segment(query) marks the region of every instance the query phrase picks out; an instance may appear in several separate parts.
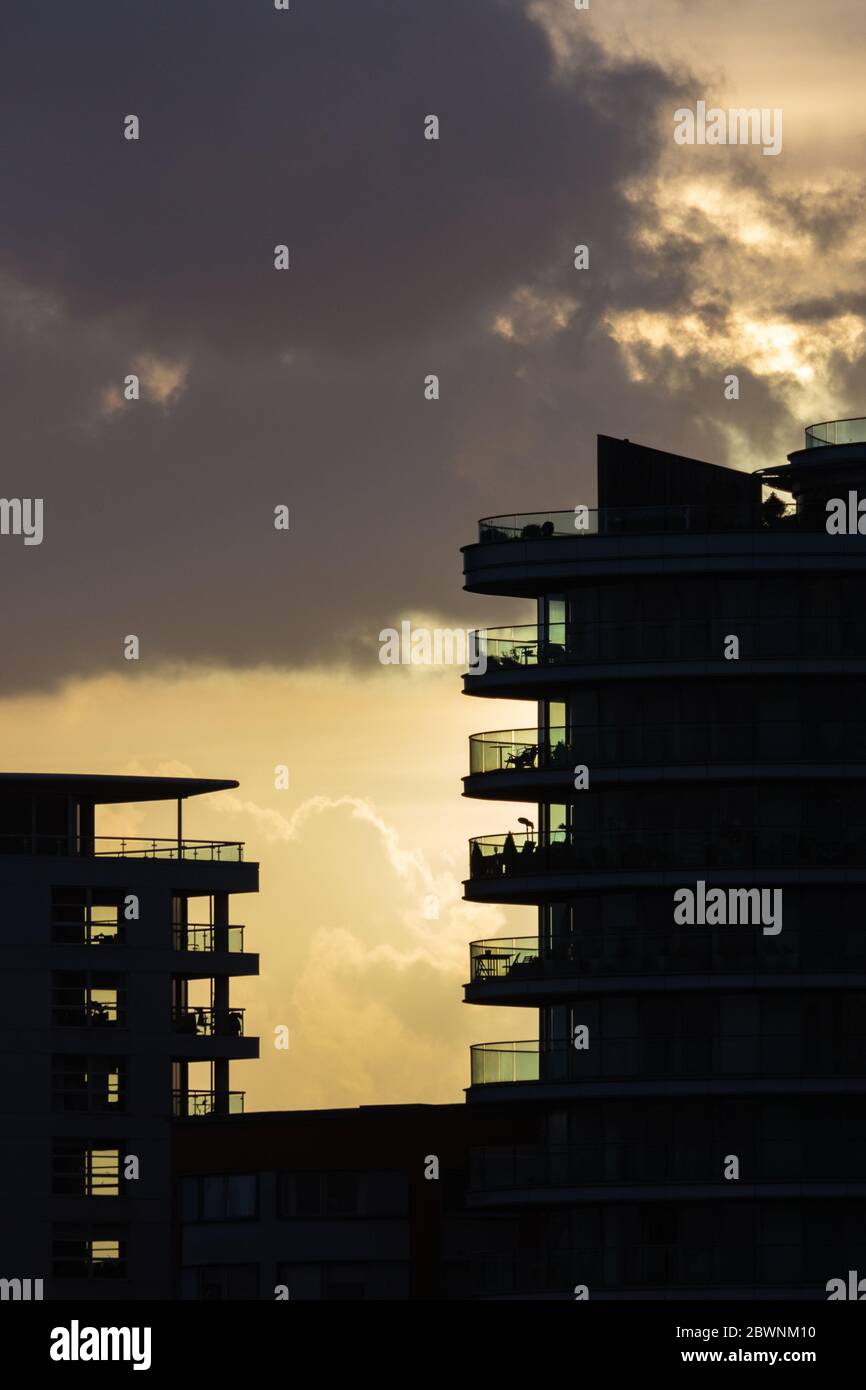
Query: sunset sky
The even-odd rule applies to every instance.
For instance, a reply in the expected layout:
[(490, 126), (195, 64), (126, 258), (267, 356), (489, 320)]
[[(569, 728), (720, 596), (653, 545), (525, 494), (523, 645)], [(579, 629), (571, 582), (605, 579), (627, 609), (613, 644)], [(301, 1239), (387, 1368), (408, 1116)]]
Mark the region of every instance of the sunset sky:
[[(457, 671), (381, 666), (378, 633), (401, 622), (458, 627), (532, 621), (528, 604), (463, 595), (459, 547), (474, 539), (479, 516), (593, 504), (597, 432), (747, 469), (783, 460), (810, 421), (865, 413), (866, 263), (862, 0), (651, 0), (592, 0), (587, 12), (567, 0), (296, 0), (282, 13), (268, 0), (9, 0), (0, 19), (0, 77), (7, 109), (0, 155), (0, 333), (4, 497), (44, 498), (44, 543), (2, 535), (2, 769), (237, 777), (241, 789), (189, 803), (189, 835), (242, 840), (261, 865), (261, 895), (236, 909), (261, 957), (261, 978), (234, 984), (263, 1059), (232, 1067), (250, 1109), (461, 1099), (470, 1042), (534, 1035), (531, 1012), (462, 1006), (470, 939), (535, 931), (532, 909), (491, 909), (461, 902), (469, 836), (513, 828), (523, 807), (461, 800), (469, 732), (533, 724), (530, 705), (465, 700)], [(673, 112), (697, 103), (782, 109), (784, 149), (678, 146)], [(102, 833), (172, 833), (172, 806), (107, 810)], [(141, 400), (123, 400), (124, 377), (140, 375)], [(125, 635), (140, 637), (141, 660), (123, 660)], [(290, 270), (274, 270), (274, 245), (289, 245)], [(289, 1052), (272, 1048), (275, 1025), (289, 1026)], [(288, 533), (272, 526), (276, 505), (292, 509)], [(589, 270), (574, 270), (574, 245), (590, 247)], [(122, 138), (127, 114), (140, 117), (140, 140)], [(424, 140), (426, 115), (440, 117), (440, 140)], [(427, 374), (440, 376), (440, 400), (424, 399)], [(724, 399), (727, 374), (739, 375), (740, 400)], [(274, 788), (276, 765), (289, 767), (289, 789)]]

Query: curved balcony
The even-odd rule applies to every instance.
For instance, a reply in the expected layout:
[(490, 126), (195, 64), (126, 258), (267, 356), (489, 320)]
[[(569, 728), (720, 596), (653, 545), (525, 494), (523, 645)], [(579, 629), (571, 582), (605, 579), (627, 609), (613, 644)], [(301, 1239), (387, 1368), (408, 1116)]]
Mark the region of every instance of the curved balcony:
[(799, 829), (708, 827), (596, 832), (557, 831), (546, 837), (534, 832), (508, 833), (475, 838), (470, 841), (470, 884), (564, 875), (721, 869), (827, 869), (866, 870), (866, 826), (848, 824), (843, 827), (820, 824)]
[(479, 520), (479, 543), (486, 544), (519, 540), (608, 535), (644, 535), (700, 533), (726, 531), (743, 531), (789, 527), (800, 521), (792, 504), (756, 506), (754, 510), (746, 505), (713, 503), (599, 508), (574, 508), (566, 510), (494, 516)]
[(471, 1048), (471, 1081), (472, 1087), (522, 1083), (561, 1083), (595, 1081), (685, 1081), (698, 1078), (724, 1079), (866, 1079), (866, 1033), (834, 1038), (821, 1035), (808, 1038), (799, 1032), (787, 1034), (748, 1033), (718, 1036), (678, 1034), (607, 1038), (583, 1051), (567, 1044), (543, 1046), (537, 1039), (474, 1044)]
[(532, 668), (574, 668), (610, 664), (685, 662), (711, 663), (729, 671), (734, 663), (723, 658), (726, 638), (733, 633), (739, 638), (739, 661), (842, 661), (866, 659), (866, 621), (818, 618), (756, 620), (731, 618), (585, 623), (580, 628), (547, 630), (532, 624), (479, 630), (470, 635), (479, 656), (478, 672), (465, 675), (466, 690), (475, 690), (489, 673), (517, 674)]
[(816, 722), (767, 720), (749, 723), (681, 722), (647, 725), (588, 725), (540, 731), (536, 728), (490, 731), (469, 736), (469, 776), (463, 780), (466, 794), (527, 799), (527, 788), (570, 784), (576, 765), (604, 768), (699, 766), (822, 764), (850, 764), (860, 758), (866, 763), (866, 720)]
[(467, 1002), (514, 1004), (544, 1001), (555, 995), (574, 995), (576, 988), (592, 988), (598, 981), (631, 979), (642, 987), (668, 988), (672, 977), (708, 976), (718, 988), (730, 977), (793, 974), (801, 986), (805, 977), (824, 987), (833, 975), (850, 988), (866, 988), (866, 935), (857, 923), (832, 922), (816, 932), (811, 922), (804, 927), (787, 924), (777, 937), (767, 937), (750, 927), (671, 926), (664, 928), (585, 929), (543, 946), (538, 936), (481, 940), (470, 944), (470, 979), (465, 988)]
[(805, 443), (807, 448), (866, 443), (866, 417), (851, 417), (843, 419), (823, 422), (805, 427)]

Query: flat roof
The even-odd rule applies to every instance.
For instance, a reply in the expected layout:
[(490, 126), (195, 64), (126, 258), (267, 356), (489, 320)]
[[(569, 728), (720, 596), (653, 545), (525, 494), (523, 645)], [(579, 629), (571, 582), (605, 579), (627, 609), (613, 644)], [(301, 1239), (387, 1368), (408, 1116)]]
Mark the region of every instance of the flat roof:
[(240, 784), (235, 780), (219, 779), (146, 776), (108, 776), (96, 774), (28, 773), (2, 772), (0, 776), (0, 797), (6, 790), (35, 791), (73, 795), (96, 804), (123, 803), (177, 799), (237, 788)]

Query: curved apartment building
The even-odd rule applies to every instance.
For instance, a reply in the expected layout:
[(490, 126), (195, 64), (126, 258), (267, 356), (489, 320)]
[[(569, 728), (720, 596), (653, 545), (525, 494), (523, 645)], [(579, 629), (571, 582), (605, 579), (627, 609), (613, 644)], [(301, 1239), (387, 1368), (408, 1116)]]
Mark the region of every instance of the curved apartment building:
[(464, 679), (469, 695), (527, 700), (524, 728), (480, 732), (471, 739), (467, 796), (536, 806), (510, 832), (473, 839), (465, 895), (474, 902), (526, 905), (526, 936), (473, 943), (467, 1002), (525, 1007), (531, 1020), (522, 1039), (478, 1043), (473, 1049), (469, 1104), (514, 1103), (514, 1144), (475, 1149), (470, 1201), (481, 1219), (466, 1293), (484, 1297), (824, 1299), (828, 1282), (866, 1268), (866, 541), (857, 530), (857, 498), (866, 495), (866, 420), (812, 426), (786, 465), (749, 474), (599, 436), (597, 509), (488, 519), (465, 551), (465, 587), (476, 594), (531, 599), (538, 607), (534, 624), (479, 633), (481, 661)]

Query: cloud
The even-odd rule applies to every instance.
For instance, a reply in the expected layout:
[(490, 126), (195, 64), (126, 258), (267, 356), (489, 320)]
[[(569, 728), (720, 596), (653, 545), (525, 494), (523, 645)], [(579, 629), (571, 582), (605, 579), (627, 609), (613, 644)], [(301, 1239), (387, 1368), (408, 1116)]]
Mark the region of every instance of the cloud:
[[(151, 354), (142, 354), (132, 360), (132, 372), (139, 379), (140, 399), (153, 402), (166, 408), (177, 400), (186, 387), (189, 368), (188, 362), (161, 359)], [(125, 407), (126, 398), (119, 385), (114, 384), (104, 388), (99, 399), (102, 417), (109, 418)]]
[[(85, 15), (63, 6), (20, 8), (0, 56), (10, 135), (5, 154), (6, 211), (2, 261), (22, 282), (53, 290), (75, 317), (129, 317), (152, 350), (214, 348), (233, 358), (310, 346), (332, 357), (381, 351), (397, 341), (455, 330), (565, 251), (577, 215), (587, 235), (622, 221), (617, 183), (647, 155), (646, 124), (654, 103), (671, 85), (652, 64), (611, 65), (588, 36), (581, 47), (583, 80), (558, 84), (548, 37), (517, 0), (442, 0), (435, 6), (331, 0), (297, 4), (289, 15), (221, 0), (151, 0), (146, 7), (124, 0), (91, 0)], [(434, 111), (442, 122), (439, 142), (424, 140), (424, 118)], [(125, 140), (122, 123), (129, 112), (140, 117), (140, 140)], [(274, 247), (289, 245), (291, 270), (274, 270)], [(590, 179), (594, 197), (581, 196)]]

